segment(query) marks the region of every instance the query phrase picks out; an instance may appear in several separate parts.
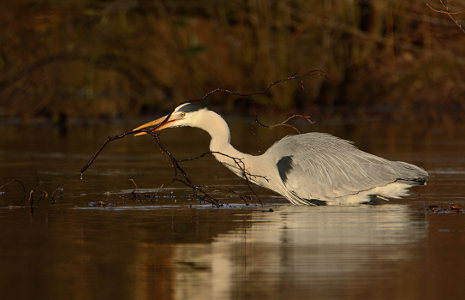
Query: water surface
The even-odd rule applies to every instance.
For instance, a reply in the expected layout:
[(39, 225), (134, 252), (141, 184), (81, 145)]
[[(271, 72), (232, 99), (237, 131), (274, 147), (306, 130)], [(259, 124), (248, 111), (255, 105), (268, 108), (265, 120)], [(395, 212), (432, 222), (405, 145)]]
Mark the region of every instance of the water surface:
[[(301, 207), (289, 205), (287, 201), (271, 192), (257, 187), (254, 191), (263, 205), (253, 198), (247, 206), (237, 195), (253, 195), (246, 184), (210, 157), (183, 164), (194, 183), (217, 187), (210, 193), (228, 205), (218, 208), (191, 198), (191, 189), (179, 183), (172, 183), (173, 170), (151, 137), (128, 137), (109, 145), (80, 180), (79, 170), (106, 136), (120, 133), (138, 124), (70, 126), (66, 136), (46, 125), (1, 125), (0, 185), (18, 179), (0, 189), (0, 268), (0, 299), (84, 299), (88, 298), (137, 299), (236, 299), (240, 298), (391, 299), (460, 299), (463, 294), (462, 282), (465, 278), (465, 214), (450, 209), (451, 205), (465, 208), (465, 148), (464, 129), (453, 126), (432, 127), (410, 124), (357, 123), (316, 126), (311, 129), (329, 132), (354, 141), (362, 149), (390, 159), (406, 161), (424, 166), (430, 173), (429, 185), (418, 189), (411, 196), (376, 206)], [(165, 146), (178, 158), (194, 156), (208, 150), (208, 135), (193, 129), (177, 129), (164, 132), (161, 137)], [(249, 123), (236, 122), (233, 127), (233, 144), (243, 151), (258, 153), (289, 132), (284, 130), (251, 132)], [(32, 207), (25, 205), (32, 189)]]

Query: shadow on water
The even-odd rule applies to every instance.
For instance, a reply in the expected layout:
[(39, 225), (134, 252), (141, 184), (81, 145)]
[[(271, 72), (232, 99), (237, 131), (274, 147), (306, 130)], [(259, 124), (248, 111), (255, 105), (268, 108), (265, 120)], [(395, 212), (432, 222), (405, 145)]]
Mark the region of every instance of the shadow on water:
[[(440, 214), (428, 209), (432, 205), (455, 205), (465, 208), (465, 167), (463, 130), (456, 128), (420, 128), (416, 126), (373, 124), (318, 126), (315, 130), (326, 131), (354, 141), (360, 148), (391, 159), (407, 161), (424, 166), (431, 174), (428, 186), (417, 190), (420, 194), (376, 206), (326, 207), (295, 207), (270, 191), (254, 188), (265, 205), (246, 205), (237, 197), (218, 190), (214, 195), (231, 204), (220, 209), (190, 200), (190, 189), (170, 182), (173, 172), (151, 138), (126, 138), (107, 147), (81, 181), (78, 171), (105, 137), (132, 128), (132, 124), (123, 126), (70, 127), (65, 137), (45, 126), (0, 126), (3, 142), (0, 149), (0, 184), (18, 177), (28, 191), (36, 185), (50, 194), (61, 186), (63, 195), (55, 194), (56, 201), (34, 195), (33, 210), (26, 208), (23, 190), (19, 184), (11, 184), (0, 190), (0, 267), (5, 271), (0, 274), (0, 299), (98, 298), (129, 299), (169, 299), (288, 298), (407, 299), (459, 299), (462, 293), (460, 284), (465, 276), (465, 230), (463, 213)], [(247, 185), (209, 157), (185, 165), (194, 182), (233, 189), (239, 193), (249, 193)], [(190, 129), (176, 129), (162, 134), (163, 143), (179, 158), (193, 156), (208, 150), (208, 137), (204, 133)], [(250, 134), (250, 126), (239, 123), (233, 126), (232, 142), (241, 150), (257, 153), (288, 132), (259, 130), (256, 135)], [(131, 179), (137, 183), (136, 197), (130, 198), (135, 187)], [(90, 204), (104, 202), (104, 207)]]

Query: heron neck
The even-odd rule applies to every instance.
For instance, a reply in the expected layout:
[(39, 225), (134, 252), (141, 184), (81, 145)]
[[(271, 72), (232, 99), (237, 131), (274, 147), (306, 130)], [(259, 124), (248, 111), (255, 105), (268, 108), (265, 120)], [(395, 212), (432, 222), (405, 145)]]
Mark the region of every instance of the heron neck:
[(261, 186), (266, 186), (268, 182), (265, 176), (254, 176), (263, 173), (260, 169), (256, 169), (257, 163), (261, 156), (255, 156), (240, 152), (231, 145), (230, 140), (230, 130), (226, 122), (222, 117), (212, 111), (210, 116), (208, 119), (208, 123), (203, 123), (202, 129), (206, 130), (211, 135), (210, 151), (212, 151), (215, 158), (238, 176), (244, 178), (244, 175), (247, 174), (247, 179)]
[(211, 137), (210, 146), (210, 151), (212, 151), (217, 160), (223, 163), (231, 163), (231, 157), (236, 158), (243, 159), (250, 155), (241, 152), (236, 149), (231, 145), (230, 140), (230, 130), (228, 125), (222, 117), (215, 113), (210, 111), (211, 114), (207, 124), (203, 129), (208, 132)]

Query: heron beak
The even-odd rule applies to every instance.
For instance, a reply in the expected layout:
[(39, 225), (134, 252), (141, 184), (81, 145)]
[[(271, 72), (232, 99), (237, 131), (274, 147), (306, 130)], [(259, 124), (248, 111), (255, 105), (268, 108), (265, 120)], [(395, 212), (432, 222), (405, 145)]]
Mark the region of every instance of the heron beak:
[[(148, 122), (132, 130), (134, 131), (150, 127), (157, 127), (152, 130), (153, 132), (162, 130), (169, 127), (173, 126), (173, 123), (180, 119), (173, 114), (167, 119), (167, 116), (162, 117), (150, 122)], [(135, 134), (135, 136), (138, 136), (147, 134), (147, 132), (140, 132)], [(165, 124), (163, 122), (166, 120)]]

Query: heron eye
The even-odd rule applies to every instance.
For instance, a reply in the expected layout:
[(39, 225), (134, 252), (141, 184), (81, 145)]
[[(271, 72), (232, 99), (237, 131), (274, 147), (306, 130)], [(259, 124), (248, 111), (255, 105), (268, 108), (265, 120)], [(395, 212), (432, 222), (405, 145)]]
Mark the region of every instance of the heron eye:
[(186, 114), (183, 112), (181, 112), (180, 115), (181, 117), (185, 117)]

